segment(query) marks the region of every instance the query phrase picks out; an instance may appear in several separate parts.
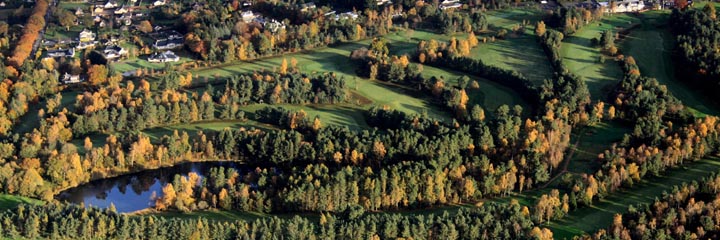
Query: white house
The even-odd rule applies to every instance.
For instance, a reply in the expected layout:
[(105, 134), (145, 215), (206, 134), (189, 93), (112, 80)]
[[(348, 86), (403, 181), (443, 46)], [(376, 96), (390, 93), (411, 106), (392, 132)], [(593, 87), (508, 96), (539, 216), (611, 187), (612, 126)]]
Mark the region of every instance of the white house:
[(124, 6), (120, 8), (115, 10), (114, 13), (117, 15), (121, 15), (129, 12), (130, 11), (128, 7), (124, 5)]
[(75, 50), (72, 48), (64, 50), (65, 49), (52, 50), (48, 50), (47, 53), (47, 57), (52, 58), (72, 57), (75, 55)]
[(83, 79), (78, 75), (73, 75), (69, 73), (65, 73), (60, 79), (62, 83), (67, 84), (78, 83), (83, 82)]
[(97, 43), (97, 41), (81, 41), (76, 48), (79, 49), (84, 49), (95, 46)]
[(83, 12), (82, 8), (78, 7), (75, 12), (75, 15), (79, 17), (84, 15), (84, 10)]
[(342, 13), (337, 16), (336, 20), (343, 19), (350, 19), (355, 20), (360, 16), (356, 13), (351, 11), (350, 12), (346, 12)]
[(600, 2), (599, 4), (605, 8), (605, 12), (610, 13), (636, 12), (642, 10), (646, 7), (645, 6), (644, 2), (640, 0), (625, 0), (627, 1), (622, 1), (614, 2), (614, 9), (611, 4), (607, 2)]
[(157, 1), (153, 2), (153, 6), (158, 7), (158, 6), (162, 6), (166, 4), (166, 2), (161, 0), (155, 0)]
[(176, 54), (171, 51), (167, 51), (163, 53), (155, 53), (148, 57), (148, 61), (150, 62), (157, 63), (171, 62), (175, 62), (179, 61), (179, 58)]
[(105, 58), (109, 60), (112, 59), (116, 59), (121, 57), (127, 54), (127, 50), (119, 46), (115, 45), (111, 46), (109, 46), (104, 49), (103, 52), (105, 56)]
[(183, 46), (184, 44), (184, 40), (182, 39), (164, 39), (160, 40), (156, 40), (154, 44), (153, 45), (154, 48), (161, 50), (165, 50), (178, 48)]
[(445, 0), (440, 4), (439, 8), (442, 10), (452, 9), (457, 8), (459, 8), (463, 5), (458, 1), (460, 0)]
[(376, 0), (376, 4), (379, 6), (387, 4), (392, 4), (392, 1), (390, 0)]
[(118, 7), (118, 6), (117, 2), (116, 2), (112, 0), (107, 2), (103, 5), (104, 10), (105, 9), (113, 9)]
[(241, 16), (244, 22), (251, 22), (254, 18), (255, 20), (256, 16), (252, 11), (248, 10), (249, 11), (243, 11), (241, 14)]
[(84, 29), (83, 31), (79, 33), (79, 41), (82, 42), (87, 42), (94, 41), (96, 37), (96, 34), (93, 32), (87, 29)]
[(302, 12), (308, 11), (316, 8), (316, 6), (314, 2), (307, 2), (309, 3), (304, 3), (299, 6)]
[(264, 21), (264, 25), (263, 23), (264, 28), (269, 30), (273, 33), (275, 33), (280, 30), (286, 28), (285, 24), (281, 22), (274, 19), (270, 19), (269, 21)]

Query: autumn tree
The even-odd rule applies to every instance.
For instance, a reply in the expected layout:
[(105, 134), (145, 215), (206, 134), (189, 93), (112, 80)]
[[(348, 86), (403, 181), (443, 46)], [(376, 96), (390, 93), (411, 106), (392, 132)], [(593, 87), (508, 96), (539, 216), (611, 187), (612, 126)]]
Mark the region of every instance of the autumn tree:
[(101, 85), (107, 82), (108, 78), (108, 71), (105, 65), (100, 65), (94, 64), (89, 67), (88, 72), (88, 79), (91, 84), (97, 86)]
[(65, 31), (69, 31), (70, 27), (74, 25), (76, 23), (77, 19), (77, 18), (74, 14), (69, 11), (62, 9), (58, 9), (55, 14), (61, 26), (62, 26), (67, 30)]
[(542, 21), (538, 21), (540, 22), (537, 22), (535, 30), (535, 34), (540, 37), (544, 36), (546, 31), (546, 26), (544, 22)]
[(145, 21), (141, 21), (137, 27), (137, 29), (144, 33), (149, 33), (153, 31), (153, 27), (150, 22), (149, 20), (143, 20)]

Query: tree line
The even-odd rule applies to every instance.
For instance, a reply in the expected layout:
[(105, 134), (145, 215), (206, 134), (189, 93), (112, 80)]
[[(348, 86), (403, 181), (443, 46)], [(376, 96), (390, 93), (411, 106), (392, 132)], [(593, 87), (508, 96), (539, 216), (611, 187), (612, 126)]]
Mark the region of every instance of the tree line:
[(652, 203), (630, 206), (627, 213), (621, 214), (615, 214), (611, 225), (590, 235), (586, 235), (579, 239), (667, 239), (671, 238), (678, 239), (711, 239), (718, 238), (720, 234), (717, 224), (720, 218), (717, 214), (720, 197), (720, 177), (717, 173), (703, 179), (699, 183), (695, 181), (672, 187), (672, 192), (664, 192), (662, 199), (657, 199)]
[[(217, 90), (212, 86), (192, 92), (176, 89), (178, 85), (187, 85), (192, 77), (190, 74), (183, 76), (176, 72), (161, 77), (159, 89), (154, 92), (149, 81), (141, 80), (136, 88), (134, 82), (129, 82), (123, 87), (116, 84), (107, 86), (94, 93), (86, 92), (76, 97), (75, 112), (69, 119), (74, 135), (83, 136), (94, 133), (130, 132), (163, 125), (218, 119), (244, 119), (244, 113), (239, 107), (250, 104), (259, 103), (278, 104), (282, 103), (299, 104), (308, 104), (341, 103), (346, 101), (347, 91), (344, 79), (338, 78), (334, 73), (302, 74), (295, 68), (288, 69), (287, 64), (284, 60), (278, 72), (267, 71), (232, 76), (225, 80), (224, 88)], [(177, 82), (188, 82), (183, 84)]]
[(12, 210), (0, 213), (0, 235), (16, 238), (43, 238), (56, 239), (67, 238), (71, 239), (86, 238), (113, 239), (254, 239), (277, 238), (300, 239), (385, 239), (393, 238), (420, 239), (529, 239), (541, 237), (552, 238), (552, 233), (547, 229), (536, 226), (528, 217), (528, 210), (517, 203), (503, 204), (489, 203), (477, 208), (462, 208), (454, 213), (444, 212), (440, 214), (418, 215), (383, 214), (362, 214), (362, 210), (336, 214), (326, 213), (320, 214), (320, 220), (314, 220), (298, 216), (286, 219), (276, 217), (262, 218), (252, 221), (237, 220), (233, 222), (215, 221), (204, 219), (193, 220), (150, 216), (131, 216), (116, 213), (111, 209), (86, 208), (82, 206), (50, 203), (42, 206), (22, 205)]

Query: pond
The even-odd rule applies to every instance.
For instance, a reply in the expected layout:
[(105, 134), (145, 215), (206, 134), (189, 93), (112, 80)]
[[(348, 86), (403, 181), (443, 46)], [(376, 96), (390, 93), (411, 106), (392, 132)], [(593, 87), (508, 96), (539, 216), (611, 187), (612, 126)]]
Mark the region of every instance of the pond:
[(85, 206), (90, 206), (106, 208), (113, 203), (118, 213), (124, 213), (133, 212), (155, 206), (152, 198), (162, 193), (162, 187), (169, 182), (173, 181), (175, 175), (179, 174), (185, 176), (192, 172), (204, 177), (212, 168), (216, 167), (235, 168), (241, 173), (248, 172), (247, 166), (232, 162), (200, 162), (196, 163), (185, 163), (170, 167), (144, 171), (112, 178), (97, 180), (59, 193), (55, 198), (59, 200), (77, 204), (84, 203)]

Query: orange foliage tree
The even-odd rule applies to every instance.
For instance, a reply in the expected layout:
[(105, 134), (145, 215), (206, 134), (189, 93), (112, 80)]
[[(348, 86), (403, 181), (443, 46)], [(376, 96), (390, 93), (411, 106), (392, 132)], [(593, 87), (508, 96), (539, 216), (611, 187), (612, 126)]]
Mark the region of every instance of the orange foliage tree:
[(12, 55), (9, 59), (9, 64), (15, 67), (20, 67), (30, 55), (32, 51), (33, 45), (39, 36), (39, 32), (45, 27), (45, 21), (44, 17), (48, 9), (48, 0), (37, 0), (30, 16), (27, 21), (22, 35), (18, 41), (16, 46), (12, 53)]

